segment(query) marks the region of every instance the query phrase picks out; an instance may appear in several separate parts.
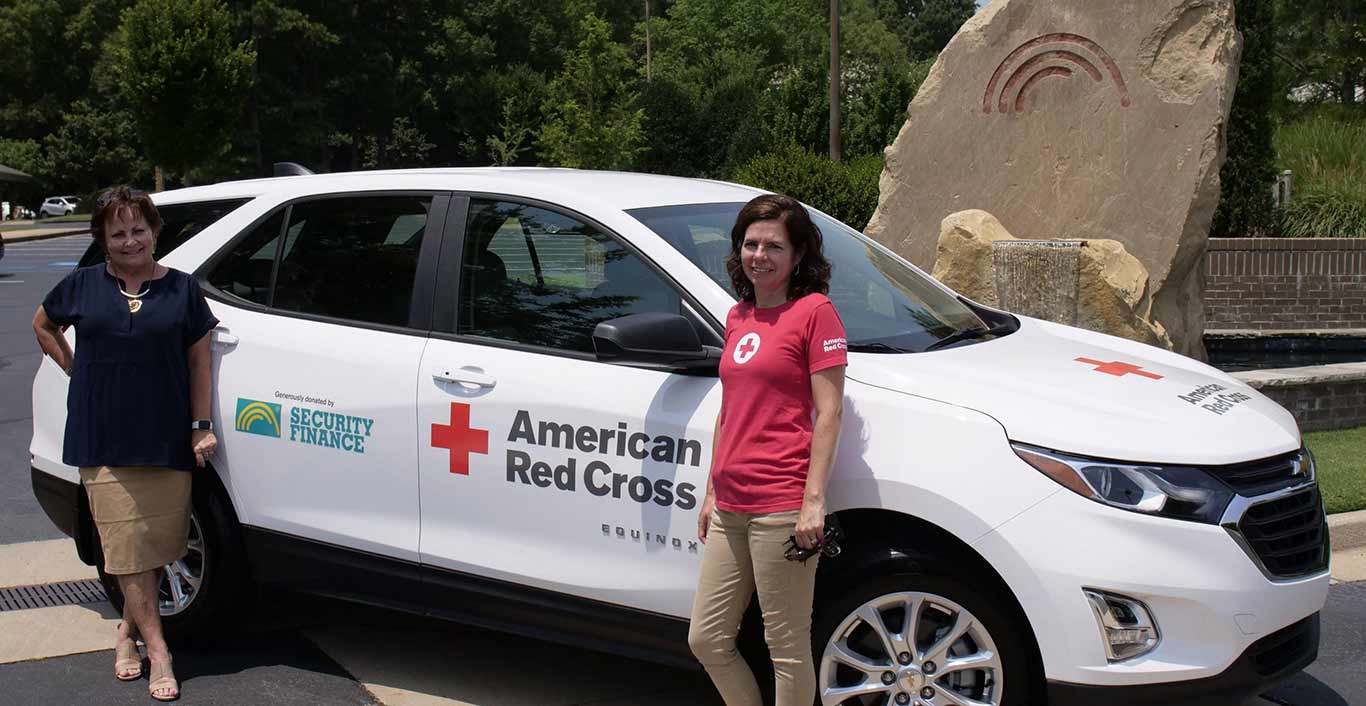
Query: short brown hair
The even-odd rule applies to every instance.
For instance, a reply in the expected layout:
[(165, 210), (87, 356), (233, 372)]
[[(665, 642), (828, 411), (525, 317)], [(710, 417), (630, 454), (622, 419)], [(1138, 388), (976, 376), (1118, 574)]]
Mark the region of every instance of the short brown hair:
[(744, 272), (740, 254), (746, 232), (753, 223), (766, 220), (777, 220), (783, 223), (792, 246), (801, 253), (801, 258), (789, 282), (788, 295), (789, 301), (813, 293), (828, 294), (831, 265), (824, 256), (822, 234), (813, 222), (804, 206), (794, 198), (779, 194), (765, 194), (752, 199), (741, 210), (731, 232), (731, 250), (726, 262), (726, 268), (736, 295), (743, 301), (754, 303), (755, 295), (753, 286)]
[(105, 243), (107, 218), (111, 215), (134, 210), (142, 216), (155, 236), (160, 234), (162, 221), (158, 211), (146, 192), (134, 189), (126, 185), (112, 187), (100, 195), (96, 200), (91, 219), (91, 230), (93, 238), (103, 250)]

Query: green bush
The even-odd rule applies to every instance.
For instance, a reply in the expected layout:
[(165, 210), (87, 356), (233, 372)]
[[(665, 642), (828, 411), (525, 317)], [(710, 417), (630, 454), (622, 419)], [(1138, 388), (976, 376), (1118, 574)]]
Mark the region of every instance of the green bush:
[(1295, 237), (1366, 237), (1366, 113), (1326, 107), (1297, 121), (1280, 126), (1276, 135), (1276, 149), (1281, 167), (1293, 171), (1294, 185), (1291, 202), (1282, 215), (1282, 230), (1285, 235)]
[(864, 229), (876, 208), (879, 194), (878, 187), (883, 164), (881, 155), (876, 154), (855, 158), (847, 162), (833, 162), (827, 156), (819, 155), (797, 146), (789, 146), (755, 158), (740, 168), (732, 177), (733, 181), (791, 196), (855, 228)]

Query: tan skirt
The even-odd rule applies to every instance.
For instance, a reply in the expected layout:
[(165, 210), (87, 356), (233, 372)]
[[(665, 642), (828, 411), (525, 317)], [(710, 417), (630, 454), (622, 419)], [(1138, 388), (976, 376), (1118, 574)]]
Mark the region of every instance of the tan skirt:
[(102, 546), (106, 573), (113, 575), (130, 575), (152, 570), (184, 557), (187, 552), (192, 473), (157, 467), (98, 467), (80, 467), (80, 475), (87, 494)]

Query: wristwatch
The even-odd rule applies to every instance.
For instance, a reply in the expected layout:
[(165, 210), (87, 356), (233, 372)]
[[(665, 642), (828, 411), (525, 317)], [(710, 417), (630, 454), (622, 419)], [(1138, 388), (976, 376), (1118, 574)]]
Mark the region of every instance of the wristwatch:
[(191, 430), (213, 431), (213, 425), (211, 420), (203, 419), (192, 421)]

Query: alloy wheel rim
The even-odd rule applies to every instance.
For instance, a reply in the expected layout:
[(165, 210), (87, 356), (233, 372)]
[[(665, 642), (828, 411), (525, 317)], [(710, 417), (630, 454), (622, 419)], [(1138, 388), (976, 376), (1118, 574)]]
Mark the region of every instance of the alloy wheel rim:
[(201, 589), (208, 557), (208, 551), (202, 530), (196, 514), (192, 512), (190, 519), (190, 528), (186, 555), (180, 559), (164, 566), (159, 590), (158, 603), (160, 613), (163, 617), (176, 615), (186, 610), (195, 600)]
[(818, 685), (822, 706), (999, 706), (1004, 692), (1004, 670), (1000, 654), (984, 625), (970, 612), (953, 601), (931, 593), (909, 591), (883, 595), (870, 600), (846, 616), (827, 641), (819, 666)]

